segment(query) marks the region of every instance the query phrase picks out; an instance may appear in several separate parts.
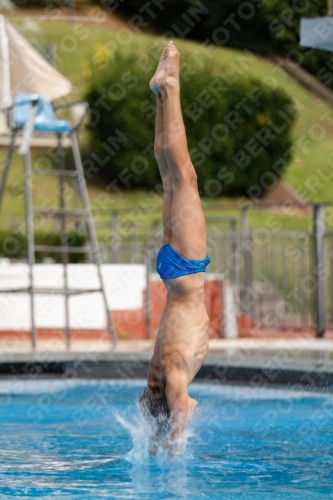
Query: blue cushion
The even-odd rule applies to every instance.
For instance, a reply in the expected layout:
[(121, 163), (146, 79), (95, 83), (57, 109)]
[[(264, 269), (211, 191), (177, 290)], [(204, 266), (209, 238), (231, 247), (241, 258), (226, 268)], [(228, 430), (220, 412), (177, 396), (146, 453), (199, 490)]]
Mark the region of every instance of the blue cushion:
[(14, 122), (15, 128), (19, 128), (23, 127), (29, 117), (33, 101), (38, 100), (38, 112), (34, 124), (34, 130), (41, 132), (52, 132), (56, 133), (69, 132), (72, 130), (72, 125), (70, 121), (66, 120), (59, 120), (56, 116), (50, 102), (43, 96), (35, 94), (30, 94), (20, 93), (15, 96), (14, 113)]

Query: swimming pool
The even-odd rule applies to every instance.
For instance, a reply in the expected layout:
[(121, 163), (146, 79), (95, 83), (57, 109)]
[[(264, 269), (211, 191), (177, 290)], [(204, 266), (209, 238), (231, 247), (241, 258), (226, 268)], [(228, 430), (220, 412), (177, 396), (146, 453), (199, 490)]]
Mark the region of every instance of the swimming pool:
[(190, 387), (190, 395), (198, 399), (200, 405), (189, 428), (186, 448), (181, 456), (171, 459), (164, 456), (149, 457), (145, 448), (147, 431), (138, 415), (136, 400), (144, 385), (144, 381), (128, 382), (65, 380), (34, 381), (12, 380), (0, 382), (0, 498), (89, 499), (203, 499), (333, 499), (333, 398), (330, 394), (230, 386), (194, 384)]

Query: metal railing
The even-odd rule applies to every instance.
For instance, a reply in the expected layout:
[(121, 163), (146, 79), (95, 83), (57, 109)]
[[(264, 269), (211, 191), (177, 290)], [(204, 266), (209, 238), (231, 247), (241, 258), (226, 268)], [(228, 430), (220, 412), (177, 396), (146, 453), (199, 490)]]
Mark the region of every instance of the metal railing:
[[(251, 227), (249, 223), (249, 208), (245, 208), (240, 211), (239, 216), (207, 216), (207, 244), (211, 262), (207, 272), (223, 274), (225, 280), (232, 281), (237, 315), (247, 317), (253, 327), (268, 331), (292, 330), (296, 331), (313, 331), (319, 337), (323, 336), (327, 329), (333, 329), (333, 229), (325, 227), (325, 210), (327, 214), (327, 221), (332, 220), (329, 209), (323, 205), (314, 205), (312, 228), (303, 231), (279, 230), (270, 229), (265, 225)], [(156, 210), (156, 216), (147, 220), (137, 220), (132, 213), (117, 211), (102, 215), (96, 224), (103, 263), (147, 264), (147, 244), (151, 255), (148, 272), (154, 272), (155, 266), (154, 258), (157, 254), (162, 240), (162, 230), (160, 210)]]
[[(321, 205), (313, 205), (313, 226), (311, 231), (276, 231), (261, 227), (251, 228), (249, 224), (249, 209), (244, 208), (239, 217), (212, 218), (207, 225), (207, 244), (211, 263), (206, 271), (223, 274), (225, 278), (233, 283), (236, 307), (238, 316), (248, 316), (253, 327), (265, 330), (277, 331), (286, 330), (305, 331), (315, 331), (318, 337), (323, 336), (327, 328), (333, 328), (333, 230), (327, 230), (325, 226), (325, 207)], [(146, 263), (145, 254), (148, 243), (150, 255), (156, 256), (161, 243), (161, 224), (156, 220), (148, 232), (138, 225), (133, 225), (133, 231), (128, 231), (127, 237), (119, 237), (121, 230), (119, 223), (113, 222), (113, 231), (108, 243), (101, 244), (103, 258), (104, 262), (135, 263)], [(148, 267), (154, 272), (154, 257)]]
[(252, 231), (247, 234), (242, 232), (221, 234), (214, 249), (220, 248), (221, 252), (212, 258), (213, 269), (223, 273), (225, 278), (233, 281), (238, 315), (250, 316), (255, 326), (266, 330), (301, 329), (313, 327), (312, 297), (313, 293), (313, 281), (311, 269), (313, 260), (310, 235), (302, 232), (287, 232), (275, 234), (257, 231)]

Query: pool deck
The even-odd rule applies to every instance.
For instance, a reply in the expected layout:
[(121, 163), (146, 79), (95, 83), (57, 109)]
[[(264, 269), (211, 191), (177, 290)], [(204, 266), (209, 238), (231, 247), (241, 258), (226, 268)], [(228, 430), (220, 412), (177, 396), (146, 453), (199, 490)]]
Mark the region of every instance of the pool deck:
[[(319, 339), (299, 338), (297, 339), (214, 339), (210, 341), (209, 351), (198, 375), (199, 379), (219, 383), (245, 380), (251, 382), (264, 380), (268, 383), (295, 384), (329, 386), (333, 386), (333, 339)], [(34, 350), (28, 342), (11, 345), (0, 344), (0, 376), (55, 376), (93, 378), (119, 378), (123, 379), (145, 377), (152, 353), (154, 342), (150, 340), (140, 341), (119, 341), (114, 350), (108, 340), (76, 340), (68, 350), (62, 341), (50, 340), (40, 340)]]

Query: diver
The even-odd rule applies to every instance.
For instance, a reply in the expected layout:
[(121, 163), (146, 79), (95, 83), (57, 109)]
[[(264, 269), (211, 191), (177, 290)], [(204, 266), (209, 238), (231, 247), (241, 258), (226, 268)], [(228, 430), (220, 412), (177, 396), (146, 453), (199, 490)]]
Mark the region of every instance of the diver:
[(211, 262), (206, 252), (206, 225), (197, 185), (197, 176), (188, 151), (186, 134), (181, 110), (179, 74), (180, 70), (180, 54), (171, 40), (163, 51), (156, 71), (150, 82), (150, 87), (156, 95), (157, 102), (154, 151), (159, 168), (164, 191), (162, 216), (163, 220), (163, 243), (156, 260), (156, 270), (162, 279), (167, 291), (167, 300), (160, 322), (147, 378), (147, 387), (139, 398), (140, 408), (146, 418), (156, 421), (156, 442), (151, 445), (152, 454), (156, 449), (158, 439), (164, 434), (166, 447), (170, 450), (182, 435), (186, 424), (190, 419), (197, 402), (188, 395), (188, 387), (202, 365), (208, 350), (208, 316), (204, 301), (204, 286), (206, 266)]

